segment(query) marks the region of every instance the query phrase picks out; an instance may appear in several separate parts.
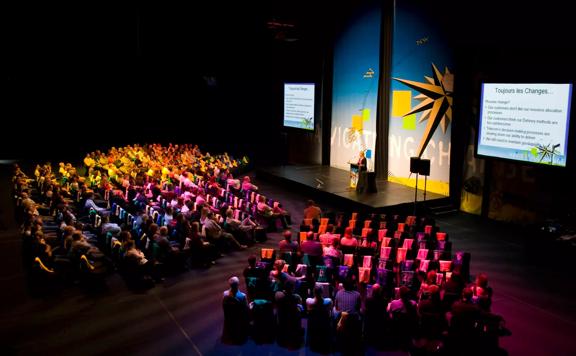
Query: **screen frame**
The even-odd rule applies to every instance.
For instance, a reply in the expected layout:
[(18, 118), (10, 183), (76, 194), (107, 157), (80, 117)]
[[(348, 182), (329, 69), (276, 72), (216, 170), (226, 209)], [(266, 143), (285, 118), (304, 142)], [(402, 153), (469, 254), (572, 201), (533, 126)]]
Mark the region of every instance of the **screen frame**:
[[(533, 81), (487, 81), (485, 80), (480, 82), (479, 86), (480, 98), (478, 109), (477, 121), (475, 126), (474, 155), (475, 158), (480, 159), (493, 160), (536, 167), (548, 167), (556, 169), (565, 169), (572, 166), (571, 160), (572, 155), (568, 155), (572, 146), (570, 142), (573, 135), (572, 131), (576, 125), (570, 125), (570, 122), (573, 111), (575, 98), (574, 97), (574, 82), (546, 81), (541, 81), (537, 82)], [(486, 155), (478, 153), (480, 134), (481, 130), (484, 89), (483, 91), (484, 84), (559, 84), (570, 85), (569, 96), (569, 102), (566, 126), (566, 164), (563, 166), (558, 165), (542, 164), (534, 162), (518, 160), (507, 158)]]
[[(319, 85), (315, 81), (307, 82), (293, 82), (284, 81), (282, 84), (282, 114), (281, 127), (285, 130), (294, 130), (298, 132), (316, 133), (316, 126), (318, 122), (319, 106), (317, 103), (317, 99), (319, 96)], [(283, 123), (285, 122), (284, 112), (286, 85), (314, 85), (314, 116), (313, 125), (312, 129), (307, 129), (299, 127), (287, 126)]]

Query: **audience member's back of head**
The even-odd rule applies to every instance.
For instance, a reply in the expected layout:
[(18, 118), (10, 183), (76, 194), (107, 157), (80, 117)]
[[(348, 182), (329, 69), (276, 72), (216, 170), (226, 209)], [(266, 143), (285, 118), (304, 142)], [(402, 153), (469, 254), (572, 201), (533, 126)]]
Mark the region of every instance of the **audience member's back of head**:
[(436, 279), (437, 281), (436, 275), (436, 271), (434, 270), (432, 270), (427, 273), (427, 283), (430, 284), (436, 284)]
[(230, 278), (229, 278), (228, 282), (231, 289), (232, 290), (238, 290), (239, 286), (239, 282), (240, 282), (239, 278), (235, 276), (234, 276)]
[(410, 295), (410, 290), (409, 288), (405, 286), (401, 286), (399, 290), (399, 295), (401, 300), (405, 301), (409, 299)]
[(72, 237), (73, 241), (78, 241), (82, 239), (82, 233), (79, 231), (75, 231), (72, 233)]
[(381, 286), (377, 283), (375, 283), (372, 287), (372, 298), (379, 298), (381, 295), (382, 291)]
[(323, 302), (323, 290), (322, 286), (318, 285), (315, 285), (314, 290), (314, 297), (318, 300), (322, 300)]
[(350, 238), (354, 237), (352, 236), (353, 232), (353, 228), (351, 227), (346, 227), (345, 230), (344, 235), (349, 238)]
[(346, 278), (343, 282), (343, 284), (344, 290), (349, 291), (355, 290), (354, 289), (354, 281), (350, 278)]
[(440, 301), (440, 292), (439, 294), (440, 288), (436, 285), (432, 285), (428, 286), (423, 296), (423, 299), (427, 299), (435, 303), (439, 303)]
[(477, 276), (476, 281), (476, 285), (484, 289), (488, 287), (488, 278), (486, 273), (481, 273)]
[(312, 241), (314, 238), (314, 233), (312, 231), (308, 231), (310, 232), (307, 232), (306, 239), (308, 241)]
[(282, 271), (286, 263), (284, 260), (280, 259), (274, 262), (274, 269), (280, 272)]

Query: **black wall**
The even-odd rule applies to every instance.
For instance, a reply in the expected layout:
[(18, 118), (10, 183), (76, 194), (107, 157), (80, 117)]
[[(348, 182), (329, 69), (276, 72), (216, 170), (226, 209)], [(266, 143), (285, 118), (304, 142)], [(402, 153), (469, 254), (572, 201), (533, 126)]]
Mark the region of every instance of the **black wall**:
[[(201, 5), (195, 4), (134, 3), (126, 5), (75, 4), (31, 6), (27, 4), (12, 4), (6, 14), (9, 32), (7, 48), (8, 62), (5, 84), (8, 93), (6, 121), (10, 121), (14, 129), (5, 131), (17, 140), (14, 144), (3, 139), (0, 148), (0, 158), (74, 158), (89, 150), (110, 145), (137, 142), (199, 142), (208, 148), (244, 151), (264, 161), (277, 160), (287, 149), (281, 146), (283, 81), (320, 81), (323, 48), (322, 22), (318, 17), (322, 7), (296, 2), (248, 6), (216, 2)], [(296, 27), (288, 33), (279, 28), (269, 28), (269, 21), (293, 23)], [(286, 35), (299, 39), (285, 42)]]

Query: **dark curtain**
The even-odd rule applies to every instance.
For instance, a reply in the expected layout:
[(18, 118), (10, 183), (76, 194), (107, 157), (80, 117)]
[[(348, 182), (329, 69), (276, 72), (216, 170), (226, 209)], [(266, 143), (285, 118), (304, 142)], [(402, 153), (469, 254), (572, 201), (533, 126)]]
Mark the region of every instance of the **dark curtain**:
[(381, 34), (381, 55), (379, 83), (379, 97), (377, 111), (377, 131), (375, 163), (375, 170), (377, 178), (382, 178), (387, 179), (388, 175), (388, 145), (389, 123), (390, 99), (390, 86), (391, 58), (394, 2), (390, 0), (383, 1), (382, 13)]

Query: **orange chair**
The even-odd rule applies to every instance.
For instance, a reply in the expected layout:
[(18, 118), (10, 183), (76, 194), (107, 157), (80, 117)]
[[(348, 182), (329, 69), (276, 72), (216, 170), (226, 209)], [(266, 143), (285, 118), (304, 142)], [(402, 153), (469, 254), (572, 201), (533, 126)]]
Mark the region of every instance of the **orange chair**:
[(350, 226), (353, 230), (355, 228), (356, 224), (356, 220), (351, 220), (353, 219), (349, 220), (349, 228)]
[(407, 216), (406, 221), (405, 223), (410, 226), (415, 225), (416, 221), (416, 216)]
[(381, 229), (379, 230), (378, 231), (378, 241), (381, 242), (386, 235), (387, 233), (387, 229)]
[(360, 267), (358, 267), (359, 276), (358, 280), (361, 284), (362, 283), (366, 284), (370, 282), (370, 268)]
[(352, 267), (354, 264), (354, 255), (352, 254), (345, 254), (344, 257), (343, 264), (349, 267)]
[(364, 255), (366, 256), (363, 256), (363, 262), (362, 267), (370, 269), (372, 268), (372, 256), (368, 255)]
[(429, 250), (427, 249), (419, 249), (416, 258), (418, 260), (425, 260), (428, 254)]
[(403, 246), (402, 247), (407, 249), (411, 249), (414, 239), (405, 239), (403, 243)]
[(261, 259), (264, 260), (271, 260), (273, 259), (275, 254), (275, 249), (263, 248), (261, 250)]
[(451, 270), (451, 266), (452, 262), (451, 260), (441, 260), (439, 261), (440, 267), (440, 272), (448, 272)]
[(388, 260), (390, 257), (391, 251), (391, 247), (383, 246), (381, 247), (380, 258), (384, 260)]
[(407, 249), (405, 248), (398, 248), (397, 251), (396, 257), (396, 261), (397, 263), (401, 263), (402, 261), (406, 260)]
[(320, 225), (323, 226), (327, 226), (329, 222), (329, 218), (321, 218), (320, 221)]
[(300, 232), (299, 235), (300, 239), (300, 243), (301, 243), (306, 240), (307, 234), (307, 232)]
[(392, 239), (388, 237), (384, 237), (382, 242), (382, 246), (387, 247), (388, 247)]
[(364, 228), (369, 228), (372, 221), (370, 220), (365, 220), (364, 223)]
[(430, 260), (422, 260), (420, 261), (419, 270), (424, 272), (428, 272), (428, 271)]
[(361, 237), (365, 238), (371, 233), (372, 229), (370, 228), (363, 228), (361, 232)]

